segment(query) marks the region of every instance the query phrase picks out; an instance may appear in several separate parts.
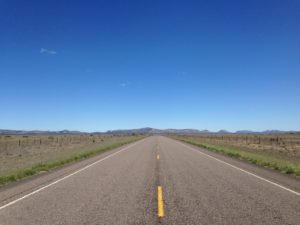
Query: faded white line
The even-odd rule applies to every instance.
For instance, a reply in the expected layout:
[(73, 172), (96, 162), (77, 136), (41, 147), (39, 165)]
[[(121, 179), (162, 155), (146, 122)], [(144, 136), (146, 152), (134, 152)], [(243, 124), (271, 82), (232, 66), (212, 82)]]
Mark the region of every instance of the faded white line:
[[(94, 165), (114, 156), (132, 147), (141, 142), (141, 141), (139, 141), (126, 147), (118, 151), (103, 158), (97, 161), (82, 168), (70, 174), (55, 181), (49, 184), (34, 191), (17, 199), (6, 204), (0, 207), (0, 210), (5, 209), (5, 208), (14, 204), (31, 196), (35, 194), (60, 182), (77, 174), (89, 168), (90, 167), (94, 166)], [(145, 140), (141, 140), (143, 141)]]
[(300, 193), (293, 190), (289, 188), (283, 186), (277, 183), (273, 182), (269, 180), (259, 176), (255, 174), (241, 168), (233, 165), (224, 161), (207, 154), (193, 148), (181, 143), (182, 142), (177, 142), (180, 144), (185, 147), (194, 151), (201, 154), (213, 159), (219, 162), (227, 165), (238, 170), (243, 172), (247, 174), (255, 177), (261, 180), (271, 184), (280, 188), (287, 191), (297, 195), (300, 196)]

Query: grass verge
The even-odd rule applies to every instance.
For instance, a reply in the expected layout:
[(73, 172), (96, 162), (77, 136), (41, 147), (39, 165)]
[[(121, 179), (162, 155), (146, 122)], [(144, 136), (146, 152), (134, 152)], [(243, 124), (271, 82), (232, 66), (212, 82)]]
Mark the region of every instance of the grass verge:
[(251, 162), (251, 163), (266, 167), (271, 168), (278, 171), (283, 172), (287, 174), (292, 174), (298, 176), (300, 176), (300, 165), (298, 164), (292, 163), (286, 160), (277, 159), (270, 156), (261, 155), (257, 153), (253, 152), (246, 152), (240, 149), (227, 147), (216, 145), (204, 143), (200, 143), (196, 141), (192, 140), (184, 139), (185, 138), (172, 137), (180, 141), (200, 147), (204, 148), (208, 150), (222, 154), (234, 158)]
[(18, 170), (10, 174), (0, 176), (0, 186), (5, 184), (19, 180), (24, 178), (30, 176), (40, 173), (40, 172), (49, 171), (52, 169), (65, 165), (72, 162), (77, 161), (95, 156), (99, 154), (116, 148), (127, 144), (135, 142), (145, 137), (139, 137), (132, 140), (125, 141), (100, 148), (96, 150), (78, 154), (73, 155), (67, 158), (61, 160), (38, 164), (30, 168)]

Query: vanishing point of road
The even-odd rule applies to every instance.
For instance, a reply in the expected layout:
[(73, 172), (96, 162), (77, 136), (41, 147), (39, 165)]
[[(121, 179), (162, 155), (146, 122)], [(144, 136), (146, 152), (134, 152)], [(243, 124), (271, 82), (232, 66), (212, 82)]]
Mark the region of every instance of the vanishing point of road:
[(256, 224), (283, 224), (300, 225), (300, 181), (292, 177), (218, 154), (161, 136), (151, 136), (140, 141), (64, 167), (41, 175), (0, 188), (0, 225), (61, 225), (68, 224), (72, 225), (103, 224), (115, 225), (132, 224), (198, 224)]

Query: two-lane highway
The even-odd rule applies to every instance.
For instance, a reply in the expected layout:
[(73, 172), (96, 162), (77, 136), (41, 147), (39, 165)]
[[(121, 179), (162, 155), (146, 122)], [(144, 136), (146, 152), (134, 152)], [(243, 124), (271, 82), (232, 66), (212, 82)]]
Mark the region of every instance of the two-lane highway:
[(9, 188), (0, 189), (0, 225), (67, 224), (77, 225), (90, 224), (234, 224), (300, 224), (300, 182), (295, 179), (231, 159), (196, 148), (165, 137), (153, 136), (133, 144), (59, 170), (13, 186)]

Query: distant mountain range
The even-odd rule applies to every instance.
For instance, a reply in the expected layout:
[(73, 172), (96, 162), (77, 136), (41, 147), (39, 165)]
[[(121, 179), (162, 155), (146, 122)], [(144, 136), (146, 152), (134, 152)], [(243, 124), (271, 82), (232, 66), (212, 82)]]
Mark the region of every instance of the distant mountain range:
[(35, 135), (42, 134), (63, 134), (68, 135), (74, 134), (72, 135), (79, 134), (134, 134), (189, 134), (270, 134), (283, 133), (300, 132), (298, 131), (289, 131), (271, 130), (261, 131), (261, 132), (246, 130), (242, 130), (234, 132), (230, 132), (226, 130), (221, 130), (217, 132), (212, 132), (208, 130), (186, 129), (159, 129), (147, 127), (145, 128), (136, 129), (114, 130), (110, 130), (106, 132), (85, 132), (65, 130), (57, 131), (51, 131), (31, 130), (33, 131), (18, 130), (0, 129), (0, 134), (5, 135), (11, 135), (16, 134), (20, 135), (37, 134)]
[(51, 131), (33, 130), (29, 131), (23, 130), (14, 130), (4, 129), (0, 129), (0, 134), (4, 134), (11, 135), (15, 134), (20, 135), (25, 134), (23, 135), (30, 134), (37, 134), (35, 135), (42, 134), (85, 134), (85, 132), (75, 131), (64, 130), (58, 131)]

